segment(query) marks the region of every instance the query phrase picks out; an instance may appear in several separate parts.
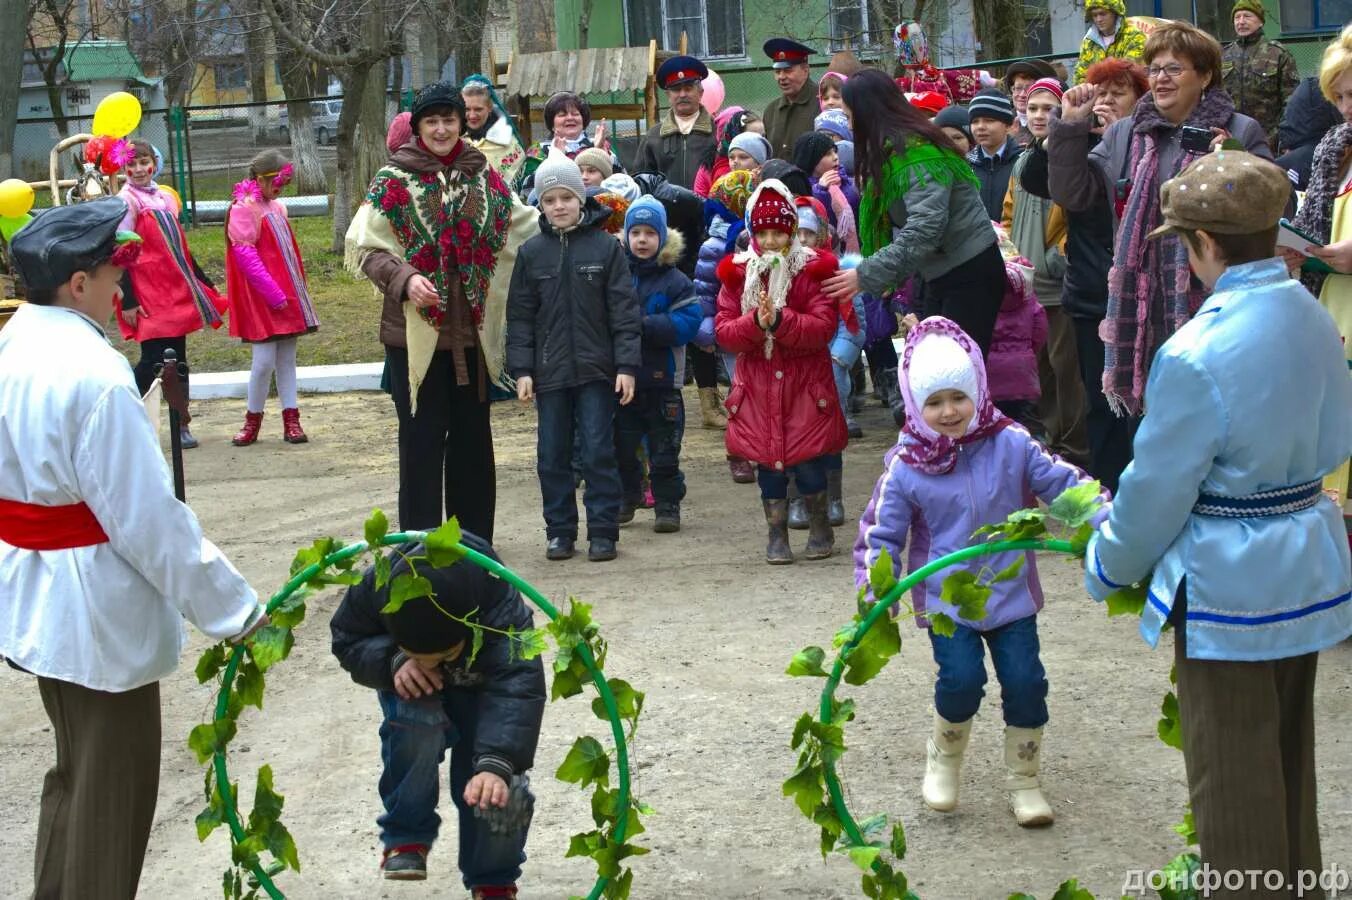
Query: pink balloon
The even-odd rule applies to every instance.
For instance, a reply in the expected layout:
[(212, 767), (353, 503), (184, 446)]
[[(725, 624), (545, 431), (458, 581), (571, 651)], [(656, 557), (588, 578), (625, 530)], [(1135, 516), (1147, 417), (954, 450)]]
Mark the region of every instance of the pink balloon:
[(703, 90), (702, 105), (711, 115), (715, 115), (722, 105), (725, 98), (725, 85), (720, 76), (714, 70), (709, 70), (709, 74), (702, 82)]

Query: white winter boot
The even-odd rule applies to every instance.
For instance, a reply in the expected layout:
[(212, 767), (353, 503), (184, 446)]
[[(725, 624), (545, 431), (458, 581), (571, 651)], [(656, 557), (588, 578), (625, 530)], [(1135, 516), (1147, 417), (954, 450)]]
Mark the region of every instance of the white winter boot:
[(922, 789), (925, 804), (936, 811), (945, 812), (951, 811), (957, 806), (961, 763), (970, 735), (972, 720), (961, 723), (951, 723), (935, 712), (933, 735), (927, 740), (927, 763)]
[(1007, 726), (1005, 731), (1004, 752), (1007, 770), (1006, 787), (1009, 793), (1009, 802), (1018, 824), (1023, 827), (1036, 827), (1050, 825), (1054, 820), (1053, 811), (1040, 790), (1039, 771), (1042, 748), (1042, 728), (1020, 728)]

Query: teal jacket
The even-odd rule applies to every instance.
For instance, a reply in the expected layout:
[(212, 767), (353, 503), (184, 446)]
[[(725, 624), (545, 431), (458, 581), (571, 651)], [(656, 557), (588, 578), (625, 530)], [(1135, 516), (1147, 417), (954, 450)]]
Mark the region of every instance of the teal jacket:
[(1286, 658), (1321, 650), (1352, 635), (1352, 561), (1340, 509), (1321, 493), (1307, 508), (1260, 516), (1230, 508), (1261, 504), (1275, 505), (1300, 495), (1296, 488), (1316, 483), (1352, 455), (1352, 382), (1333, 319), (1308, 292), (1288, 276), (1282, 259), (1267, 259), (1226, 270), (1196, 316), (1162, 345), (1151, 368), (1145, 395), (1146, 413), (1135, 440), (1135, 457), (1122, 476), (1110, 515), (1087, 548), (1085, 585), (1100, 601), (1119, 586), (1149, 580), (1149, 596), (1141, 621), (1142, 637), (1154, 647), (1184, 583), (1187, 649), (1189, 658), (1250, 661)]

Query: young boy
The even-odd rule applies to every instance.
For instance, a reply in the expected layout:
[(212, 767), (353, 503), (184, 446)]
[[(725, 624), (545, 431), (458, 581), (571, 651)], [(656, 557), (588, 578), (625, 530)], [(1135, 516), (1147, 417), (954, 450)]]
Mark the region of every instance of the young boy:
[(589, 190), (599, 189), (604, 181), (614, 174), (613, 164), (609, 152), (594, 147), (583, 150), (574, 158), (579, 168), (585, 187)]
[(1021, 152), (1016, 140), (1008, 134), (1015, 118), (1015, 110), (1011, 99), (997, 89), (991, 88), (978, 93), (968, 107), (970, 128), (976, 143), (967, 156), (980, 182), (980, 194), (990, 219), (998, 222), (1002, 217), (1003, 205), (1014, 164)]
[(728, 158), (730, 171), (746, 171), (757, 172), (771, 156), (771, 146), (763, 135), (747, 130), (735, 136), (730, 143)]
[(579, 441), (591, 562), (616, 559), (622, 488), (615, 455), (614, 432), (617, 393), (624, 407), (634, 399), (635, 373), (641, 364), (640, 316), (622, 246), (601, 227), (612, 211), (587, 197), (578, 165), (560, 152), (552, 152), (534, 175), (542, 210), (541, 233), (525, 243), (515, 262), (507, 308), (507, 369), (517, 382), (518, 398), (524, 402), (535, 400), (537, 411), (537, 469), (543, 498), (548, 560), (566, 560), (574, 555), (578, 521), (572, 460), (574, 435)]
[(155, 810), (162, 748), (159, 681), (176, 670), (184, 642), (184, 617), (214, 640), (242, 640), (268, 622), (254, 590), (203, 533), (191, 509), (176, 500), (157, 435), (146, 417), (130, 366), (105, 338), (104, 327), (113, 316), (124, 271), (134, 263), (141, 239), (117, 229), (130, 207), (118, 197), (44, 210), (14, 236), (9, 253), (28, 296), (0, 335), (0, 654), (16, 669), (34, 676), (52, 727), (57, 757), (42, 786), (34, 875), (36, 897), (135, 897)]
[[(1143, 582), (1150, 590), (1140, 633), (1153, 646), (1167, 623), (1174, 626), (1178, 694), (1190, 795), (1203, 861), (1214, 871), (1277, 871), (1288, 885), (1306, 884), (1322, 870), (1316, 807), (1313, 695), (1318, 652), (1352, 635), (1352, 562), (1339, 511), (1320, 491), (1320, 479), (1352, 454), (1352, 388), (1337, 331), (1328, 313), (1295, 281), (1275, 254), (1276, 229), (1292, 188), (1283, 170), (1244, 152), (1220, 151), (1197, 160), (1161, 189), (1162, 226), (1150, 235), (1178, 232), (1186, 244), (1192, 270), (1213, 292), (1191, 321), (1174, 333), (1155, 355), (1145, 392), (1147, 413), (1135, 438), (1135, 459), (1123, 473), (1110, 515), (1087, 548), (1086, 586), (1097, 600), (1124, 586)], [(1230, 891), (1215, 896), (1254, 896)]]
[(1109, 57), (1123, 58), (1140, 61), (1145, 49), (1146, 35), (1129, 21), (1124, 0), (1090, 0), (1086, 5), (1085, 16), (1090, 25), (1082, 41), (1079, 57), (1074, 72), (1074, 83), (1079, 84), (1084, 83), (1087, 70), (1094, 64)]
[[(380, 612), (389, 600), (390, 586), (376, 589), (374, 566), (346, 594), (331, 620), (332, 652), (356, 683), (375, 689), (383, 715), (380, 733), (383, 770), (378, 789), (386, 812), (378, 818), (383, 850), (381, 868), (386, 880), (425, 880), (426, 858), (438, 835), (440, 817), (437, 812), (441, 761), (451, 747), (450, 788), (459, 823), (459, 866), (465, 886), (475, 898), (515, 898), (533, 802), (526, 773), (533, 766), (546, 696), (541, 659), (521, 660), (502, 631), (533, 628), (532, 615), (515, 588), (466, 561), (444, 568), (418, 565), (418, 573), (431, 581), (437, 599), (414, 598), (391, 615)], [(489, 627), (473, 665), (468, 664), (471, 630), (448, 614)], [(421, 544), (390, 554), (394, 576), (408, 570), (405, 556), (421, 555)], [(463, 545), (496, 559), (492, 546), (477, 536), (464, 532)]]
[(619, 520), (621, 524), (632, 521), (635, 509), (642, 505), (642, 474), (638, 458), (639, 447), (646, 441), (650, 483), (655, 503), (654, 532), (669, 533), (680, 531), (680, 503), (686, 492), (679, 460), (685, 417), (681, 389), (684, 379), (686, 345), (695, 340), (704, 315), (691, 280), (675, 267), (685, 250), (684, 236), (677, 230), (668, 230), (665, 208), (652, 196), (644, 196), (627, 209), (624, 237), (635, 291), (642, 315), (642, 362), (633, 403), (619, 409), (616, 424), (616, 447), (624, 495)]

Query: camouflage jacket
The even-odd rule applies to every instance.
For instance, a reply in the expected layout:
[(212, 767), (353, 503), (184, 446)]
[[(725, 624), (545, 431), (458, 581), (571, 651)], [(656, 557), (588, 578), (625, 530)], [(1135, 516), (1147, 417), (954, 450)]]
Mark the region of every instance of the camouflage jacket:
[[(1110, 57), (1128, 59), (1140, 62), (1145, 49), (1146, 35), (1119, 14), (1118, 30), (1112, 43), (1106, 48), (1094, 38), (1092, 23), (1082, 42), (1079, 58), (1074, 71), (1074, 84), (1084, 84), (1086, 70), (1094, 64)], [(1095, 2), (1093, 6), (1104, 6), (1107, 4)]]
[(1280, 43), (1266, 40), (1260, 33), (1235, 40), (1224, 48), (1222, 61), (1223, 85), (1233, 100), (1237, 111), (1257, 120), (1268, 136), (1270, 148), (1275, 156), (1278, 152), (1278, 129), (1287, 100), (1299, 84), (1299, 71), (1292, 54)]

